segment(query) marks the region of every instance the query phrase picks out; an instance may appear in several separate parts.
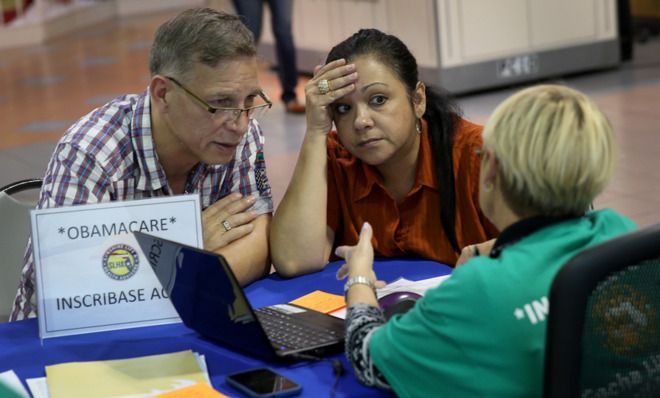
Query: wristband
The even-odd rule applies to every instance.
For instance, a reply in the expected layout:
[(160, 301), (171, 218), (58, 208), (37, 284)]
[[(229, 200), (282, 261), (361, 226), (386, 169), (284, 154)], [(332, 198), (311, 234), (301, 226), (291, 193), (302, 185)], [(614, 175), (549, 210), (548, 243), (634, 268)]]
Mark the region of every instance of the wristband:
[(351, 287), (356, 284), (363, 284), (369, 286), (375, 293), (375, 286), (373, 282), (366, 277), (364, 276), (356, 276), (348, 279), (344, 287), (344, 295), (347, 295), (346, 294), (350, 288)]

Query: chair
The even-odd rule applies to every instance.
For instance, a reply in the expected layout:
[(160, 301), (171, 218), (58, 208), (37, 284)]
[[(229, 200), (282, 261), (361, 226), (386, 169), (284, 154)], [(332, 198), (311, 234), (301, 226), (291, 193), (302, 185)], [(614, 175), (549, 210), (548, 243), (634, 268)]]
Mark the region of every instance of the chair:
[(23, 258), (30, 231), (29, 210), (35, 208), (38, 197), (38, 193), (42, 183), (42, 179), (28, 179), (15, 182), (0, 188), (0, 220), (3, 224), (0, 228), (0, 271), (2, 275), (0, 279), (0, 322), (7, 322), (15, 296), (23, 262)]
[(632, 232), (588, 249), (574, 257), (561, 268), (554, 280), (550, 291), (545, 366), (544, 397), (548, 398), (561, 397), (660, 397), (660, 223), (638, 231)]

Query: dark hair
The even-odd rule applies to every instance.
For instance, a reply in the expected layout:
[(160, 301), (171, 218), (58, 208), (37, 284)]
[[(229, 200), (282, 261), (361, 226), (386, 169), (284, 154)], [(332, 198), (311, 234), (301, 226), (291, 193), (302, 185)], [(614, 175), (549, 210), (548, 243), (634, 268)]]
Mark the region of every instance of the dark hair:
[(241, 21), (239, 17), (209, 8), (197, 8), (184, 11), (161, 25), (158, 29), (150, 53), (150, 69), (151, 75), (160, 74), (175, 76), (185, 80), (194, 62), (199, 62), (214, 67), (221, 61), (244, 56), (256, 56), (256, 49), (253, 37), (249, 30)]
[[(440, 91), (426, 85), (426, 110), (423, 116), (427, 123), (440, 194), (441, 223), (449, 241), (455, 250), (459, 251), (455, 229), (456, 207), (452, 150), (454, 129), (461, 112), (457, 105), (444, 90)], [(343, 58), (349, 61), (362, 56), (370, 56), (391, 69), (404, 85), (411, 97), (418, 82), (418, 73), (417, 62), (405, 44), (395, 36), (384, 33), (376, 29), (362, 29), (332, 48), (326, 59), (326, 63)]]

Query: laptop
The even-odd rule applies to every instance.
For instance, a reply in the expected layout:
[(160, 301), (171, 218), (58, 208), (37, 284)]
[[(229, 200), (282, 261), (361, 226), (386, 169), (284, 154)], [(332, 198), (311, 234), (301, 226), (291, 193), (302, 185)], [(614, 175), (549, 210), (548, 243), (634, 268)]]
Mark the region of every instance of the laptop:
[(344, 332), (344, 320), (316, 311), (292, 304), (281, 304), (255, 309), (251, 306), (224, 257), (218, 254), (136, 231), (134, 234), (138, 243), (184, 324), (204, 336), (232, 348), (267, 359), (287, 358), (295, 360), (316, 359), (320, 356), (339, 351), (343, 348)]

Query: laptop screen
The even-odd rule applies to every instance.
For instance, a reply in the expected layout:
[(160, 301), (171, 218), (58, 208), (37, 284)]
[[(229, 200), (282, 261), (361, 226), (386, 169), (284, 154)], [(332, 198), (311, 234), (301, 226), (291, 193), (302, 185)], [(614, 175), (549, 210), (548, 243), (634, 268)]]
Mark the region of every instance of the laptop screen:
[(137, 241), (185, 325), (205, 336), (215, 339), (233, 347), (264, 357), (275, 357), (274, 350), (257, 320), (251, 307), (225, 259), (220, 255), (139, 232), (134, 232)]

